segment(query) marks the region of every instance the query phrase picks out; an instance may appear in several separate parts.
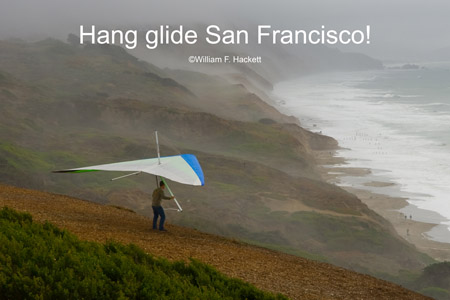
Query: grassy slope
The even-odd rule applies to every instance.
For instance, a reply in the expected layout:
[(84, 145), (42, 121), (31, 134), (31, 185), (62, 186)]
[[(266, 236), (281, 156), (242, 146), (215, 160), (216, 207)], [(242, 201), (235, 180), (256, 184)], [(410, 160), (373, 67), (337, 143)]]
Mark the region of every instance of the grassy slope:
[(111, 241), (103, 245), (98, 243), (82, 241), (70, 233), (59, 229), (50, 223), (39, 224), (32, 221), (31, 215), (17, 212), (4, 207), (0, 212), (0, 265), (4, 266), (0, 269), (0, 298), (9, 299), (29, 298), (104, 299), (146, 298), (173, 299), (285, 299), (282, 295), (277, 296), (258, 290), (249, 284), (225, 276), (205, 264), (194, 260), (187, 264), (183, 262), (170, 262), (164, 259), (152, 257), (132, 244), (125, 246)]
[[(171, 217), (178, 223), (201, 228), (206, 231), (237, 237), (294, 253), (312, 253), (316, 257), (326, 256), (332, 262), (362, 271), (395, 273), (402, 269), (419, 269), (430, 261), (394, 234), (389, 224), (370, 210), (355, 197), (334, 186), (319, 181), (315, 173), (311, 149), (334, 144), (329, 139), (309, 133), (294, 125), (228, 120), (197, 109), (206, 99), (199, 98), (190, 90), (170, 79), (164, 79), (164, 72), (150, 65), (142, 63), (115, 47), (89, 47), (85, 49), (75, 48), (54, 40), (49, 40), (34, 44), (1, 42), (0, 71), (0, 101), (3, 107), (0, 125), (0, 181), (12, 184), (60, 192), (103, 203), (107, 202), (129, 207), (144, 213), (151, 213), (148, 198), (153, 186), (145, 176), (112, 183), (107, 181), (113, 174), (53, 175), (48, 172), (54, 169), (154, 156), (154, 145), (149, 133), (156, 129), (162, 131), (162, 152), (168, 155), (180, 152), (192, 152), (198, 155), (207, 176), (206, 188), (198, 189), (174, 184), (173, 188), (181, 195), (188, 213)], [(256, 109), (259, 118), (271, 117), (274, 112)], [(216, 101), (217, 110), (221, 110), (220, 101)], [(236, 106), (236, 111), (246, 110)]]
[(224, 274), (247, 281), (264, 290), (276, 293), (280, 292), (294, 299), (353, 299), (357, 298), (370, 299), (424, 299), (424, 297), (388, 282), (340, 268), (329, 264), (314, 261), (253, 246), (233, 240), (207, 234), (191, 229), (167, 224), (168, 232), (164, 233), (151, 230), (151, 219), (125, 209), (97, 204), (65, 196), (0, 185), (0, 207), (6, 206), (31, 213), (37, 222), (42, 223), (49, 221), (61, 228), (72, 232), (82, 239), (104, 243), (119, 242), (123, 244), (133, 243), (147, 252), (159, 257), (165, 257), (172, 261), (189, 261), (193, 258), (211, 265)]

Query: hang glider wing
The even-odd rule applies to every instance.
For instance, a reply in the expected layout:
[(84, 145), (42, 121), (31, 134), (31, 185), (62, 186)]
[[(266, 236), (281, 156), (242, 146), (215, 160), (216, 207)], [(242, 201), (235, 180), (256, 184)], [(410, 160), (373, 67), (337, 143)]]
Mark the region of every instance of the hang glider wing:
[(102, 171), (115, 171), (138, 172), (143, 172), (154, 175), (161, 176), (170, 180), (189, 185), (202, 186), (204, 185), (204, 175), (201, 167), (195, 155), (189, 154), (181, 154), (183, 155), (169, 156), (160, 158), (160, 165), (157, 158), (146, 159), (138, 160), (92, 166), (80, 168), (54, 171), (56, 173), (76, 173)]

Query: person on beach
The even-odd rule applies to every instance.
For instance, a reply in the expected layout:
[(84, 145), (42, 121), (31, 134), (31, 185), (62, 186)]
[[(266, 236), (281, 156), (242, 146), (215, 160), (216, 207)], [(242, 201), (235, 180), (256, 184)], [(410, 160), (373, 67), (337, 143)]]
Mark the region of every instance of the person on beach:
[(158, 217), (160, 217), (159, 228), (160, 231), (167, 231), (164, 227), (165, 217), (165, 213), (163, 208), (161, 205), (161, 203), (163, 199), (167, 200), (171, 200), (175, 198), (173, 197), (167, 197), (164, 193), (165, 185), (163, 181), (160, 181), (159, 186), (159, 188), (155, 189), (152, 194), (152, 207), (154, 215), (153, 220), (153, 230), (157, 230), (157, 225)]

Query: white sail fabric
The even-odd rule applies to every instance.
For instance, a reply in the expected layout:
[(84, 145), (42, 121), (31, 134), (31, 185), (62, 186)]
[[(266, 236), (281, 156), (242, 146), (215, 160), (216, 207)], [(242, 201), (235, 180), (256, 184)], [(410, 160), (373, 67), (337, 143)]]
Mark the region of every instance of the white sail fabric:
[(158, 158), (145, 159), (139, 160), (92, 166), (87, 167), (54, 171), (56, 173), (76, 173), (102, 171), (115, 171), (138, 172), (142, 172), (163, 177), (180, 183), (197, 186), (204, 186), (204, 175), (201, 167), (195, 155), (189, 154), (183, 154), (174, 156), (161, 157), (159, 162)]

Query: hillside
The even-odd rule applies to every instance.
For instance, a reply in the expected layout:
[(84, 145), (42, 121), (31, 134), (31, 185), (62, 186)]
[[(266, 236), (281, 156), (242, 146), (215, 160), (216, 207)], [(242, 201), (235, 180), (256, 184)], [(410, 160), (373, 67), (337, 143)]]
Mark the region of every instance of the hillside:
[(333, 266), (329, 264), (317, 262), (253, 246), (233, 240), (223, 238), (187, 228), (168, 224), (169, 233), (161, 233), (150, 230), (150, 219), (125, 209), (100, 205), (70, 197), (0, 185), (0, 207), (8, 206), (14, 209), (31, 213), (34, 220), (40, 222), (49, 221), (61, 228), (71, 231), (84, 240), (102, 242), (113, 241), (126, 244), (133, 243), (151, 254), (173, 260), (186, 260), (193, 258), (209, 264), (227, 275), (245, 280), (264, 290), (284, 294), (294, 299), (427, 299), (425, 297), (388, 282)]
[(229, 299), (287, 299), (280, 294), (276, 295), (261, 291), (249, 284), (237, 279), (225, 276), (209, 266), (193, 259), (187, 263), (183, 261), (169, 262), (163, 258), (156, 258), (144, 252), (133, 244), (124, 245), (111, 241), (104, 244), (80, 240), (68, 231), (60, 229), (48, 222), (41, 224), (33, 222), (31, 214), (21, 213), (4, 206), (0, 211), (0, 249), (1, 253), (0, 260), (0, 299), (21, 299), (25, 298), (42, 299), (163, 299), (171, 300), (200, 299)]
[(120, 48), (112, 46), (75, 46), (56, 40), (45, 40), (40, 42), (0, 41), (0, 183), (54, 192), (101, 203), (124, 206), (144, 215), (151, 215), (149, 198), (154, 186), (154, 178), (146, 175), (109, 182), (117, 174), (51, 174), (52, 170), (150, 157), (156, 154), (152, 133), (159, 129), (162, 155), (192, 153), (197, 155), (206, 175), (206, 187), (198, 188), (170, 183), (187, 213), (169, 216), (174, 223), (305, 257), (309, 257), (378, 276), (395, 275), (404, 270), (418, 271), (433, 261), (397, 235), (389, 223), (371, 210), (355, 196), (336, 186), (324, 182), (317, 170), (315, 151), (333, 149), (338, 145), (332, 138), (306, 131), (291, 119), (279, 113), (243, 85), (231, 83), (224, 77), (179, 70), (162, 70), (147, 62), (140, 61)]

